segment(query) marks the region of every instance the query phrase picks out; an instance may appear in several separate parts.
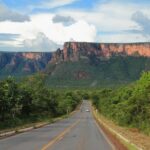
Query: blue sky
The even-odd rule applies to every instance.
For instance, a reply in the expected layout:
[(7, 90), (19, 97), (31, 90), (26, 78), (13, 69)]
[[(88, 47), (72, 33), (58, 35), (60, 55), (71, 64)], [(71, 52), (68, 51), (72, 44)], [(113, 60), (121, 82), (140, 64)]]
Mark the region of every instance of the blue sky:
[[(92, 6), (96, 5), (96, 3), (102, 4), (104, 3), (108, 3), (112, 1), (117, 3), (121, 3), (126, 5), (127, 4), (134, 4), (145, 5), (149, 5), (150, 3), (148, 0), (78, 0), (71, 3), (67, 3), (69, 4), (62, 6), (64, 7), (68, 7), (68, 6), (72, 8), (77, 8), (77, 9), (81, 8), (84, 9), (88, 9), (92, 8)], [(1, 0), (1, 2), (5, 4), (9, 7), (13, 9), (21, 9), (29, 7), (31, 5), (35, 5), (43, 2), (43, 1), (47, 2), (50, 0)], [(57, 0), (60, 1), (62, 0)]]
[[(29, 0), (14, 0), (16, 1), (12, 0), (3, 0), (2, 2), (6, 4), (8, 6), (12, 8), (18, 8), (16, 9), (20, 8), (18, 9), (22, 8), (27, 7), (31, 5), (37, 4), (42, 2), (44, 0), (31, 0), (33, 1)], [(99, 1), (100, 0), (85, 0), (87, 1), (83, 0), (77, 0), (79, 1), (75, 1), (72, 3), (67, 4), (67, 7), (69, 5), (70, 7), (77, 8), (91, 8), (91, 6), (95, 4), (95, 3)], [(66, 5), (64, 6), (65, 8), (66, 6)], [(102, 2), (104, 2), (103, 0)]]
[(120, 42), (124, 43), (141, 42), (150, 42), (150, 1), (146, 0), (80, 0), (0, 0), (0, 51), (5, 50), (9, 51), (13, 50), (20, 51), (52, 51), (59, 47), (66, 41), (75, 41), (98, 42), (115, 43)]

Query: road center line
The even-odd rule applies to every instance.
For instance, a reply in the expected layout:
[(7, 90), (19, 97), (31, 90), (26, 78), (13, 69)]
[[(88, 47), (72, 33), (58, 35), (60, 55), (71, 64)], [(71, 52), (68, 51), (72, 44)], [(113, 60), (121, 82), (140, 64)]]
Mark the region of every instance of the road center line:
[(46, 150), (52, 146), (54, 144), (59, 141), (69, 132), (70, 132), (70, 130), (76, 126), (80, 121), (81, 120), (77, 120), (76, 122), (67, 128), (65, 130), (55, 137), (53, 138), (55, 139), (53, 139), (40, 150)]

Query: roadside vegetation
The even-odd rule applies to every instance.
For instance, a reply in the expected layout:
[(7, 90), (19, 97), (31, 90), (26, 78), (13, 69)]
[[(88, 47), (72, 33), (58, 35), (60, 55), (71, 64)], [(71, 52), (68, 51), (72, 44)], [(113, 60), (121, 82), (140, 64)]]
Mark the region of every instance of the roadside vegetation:
[(130, 85), (123, 87), (115, 89), (104, 89), (95, 91), (91, 93), (92, 100), (94, 104), (101, 114), (115, 122), (119, 125), (124, 126), (131, 128), (136, 128), (148, 135), (150, 135), (150, 72), (146, 72), (144, 73), (143, 73), (140, 79), (134, 83)]
[(44, 120), (45, 119), (50, 119), (68, 114), (76, 108), (77, 106), (81, 101), (82, 97), (80, 92), (76, 90), (73, 91), (65, 89), (66, 90), (54, 90), (46, 87), (45, 84), (45, 76), (42, 74), (38, 74), (24, 79), (23, 81), (18, 83), (11, 77), (6, 78), (8, 79), (2, 80), (0, 82), (0, 129), (5, 129), (15, 127), (26, 124), (27, 123), (32, 123)]
[(146, 72), (142, 74), (140, 79), (134, 83), (120, 87), (109, 88), (101, 89), (92, 88), (84, 90), (85, 89), (65, 88), (50, 88), (47, 84), (47, 77), (43, 74), (37, 74), (33, 76), (27, 77), (20, 82), (16, 82), (15, 78), (9, 77), (4, 80), (0, 80), (0, 129), (4, 129), (19, 126), (24, 124), (29, 123), (39, 122), (46, 119), (51, 119), (62, 116), (68, 114), (75, 109), (82, 99), (92, 99), (93, 103), (100, 113), (109, 119), (121, 126), (138, 129), (148, 135), (150, 135), (150, 72)]

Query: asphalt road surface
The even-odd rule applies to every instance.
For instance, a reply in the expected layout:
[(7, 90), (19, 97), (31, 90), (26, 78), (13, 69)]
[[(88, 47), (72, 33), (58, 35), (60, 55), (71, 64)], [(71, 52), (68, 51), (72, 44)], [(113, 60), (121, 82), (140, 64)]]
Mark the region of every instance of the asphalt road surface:
[[(0, 140), (0, 150), (111, 150), (115, 149), (113, 147), (103, 132), (98, 126), (95, 121), (92, 115), (91, 110), (90, 104), (88, 102), (84, 101), (79, 112), (76, 113), (69, 118), (65, 119), (53, 124), (48, 125), (42, 128), (31, 130), (31, 131), (20, 134)], [(88, 108), (89, 112), (86, 111)]]

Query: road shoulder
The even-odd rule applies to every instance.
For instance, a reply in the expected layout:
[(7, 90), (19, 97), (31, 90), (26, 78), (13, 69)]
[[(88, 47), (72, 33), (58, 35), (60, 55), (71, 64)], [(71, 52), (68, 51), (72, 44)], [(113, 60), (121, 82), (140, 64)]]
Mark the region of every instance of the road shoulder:
[(112, 134), (113, 138), (117, 138), (115, 139), (120, 142), (123, 145), (125, 145), (125, 147), (129, 147), (125, 149), (134, 150), (149, 150), (150, 145), (149, 140), (150, 142), (150, 137), (145, 135), (134, 129), (124, 128), (126, 127), (121, 127), (117, 125), (111, 121), (107, 119), (103, 116), (98, 113), (94, 108), (93, 106), (93, 114), (95, 118), (101, 127), (105, 130), (107, 131), (105, 132), (110, 132)]

